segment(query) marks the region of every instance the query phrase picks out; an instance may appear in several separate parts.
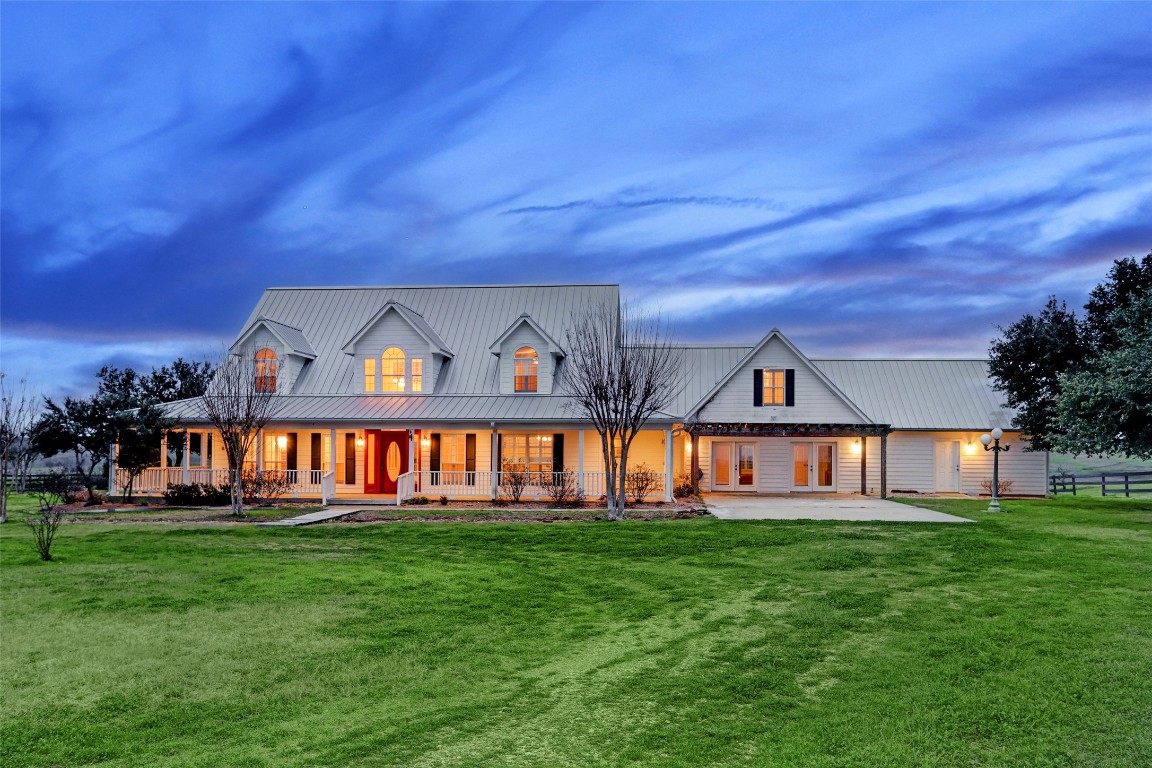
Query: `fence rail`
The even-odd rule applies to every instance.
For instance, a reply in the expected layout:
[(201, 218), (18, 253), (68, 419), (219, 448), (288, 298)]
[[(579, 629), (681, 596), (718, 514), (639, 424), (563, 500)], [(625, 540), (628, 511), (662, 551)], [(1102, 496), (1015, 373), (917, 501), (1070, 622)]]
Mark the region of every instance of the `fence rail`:
[(1049, 489), (1052, 494), (1070, 493), (1076, 496), (1078, 491), (1099, 488), (1102, 496), (1121, 496), (1129, 497), (1134, 494), (1152, 493), (1152, 471), (1136, 471), (1134, 472), (1106, 472), (1090, 474), (1052, 474), (1049, 479)]
[[(53, 474), (49, 472), (30, 472), (24, 479), (23, 489), (27, 492), (36, 492), (43, 489), (45, 479)], [(63, 473), (63, 477), (67, 480), (69, 484), (78, 487), (83, 486), (83, 477), (78, 473)], [(107, 490), (107, 479), (106, 474), (98, 474), (95, 479), (95, 488), (102, 490)], [(10, 476), (7, 480), (7, 490), (14, 493), (20, 488), (19, 479)]]

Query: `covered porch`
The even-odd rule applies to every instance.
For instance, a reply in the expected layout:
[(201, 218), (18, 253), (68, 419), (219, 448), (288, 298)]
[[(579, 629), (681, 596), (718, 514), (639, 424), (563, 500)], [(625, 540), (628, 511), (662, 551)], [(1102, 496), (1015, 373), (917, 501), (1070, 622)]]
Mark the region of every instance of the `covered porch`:
[(696, 423), (686, 424), (684, 431), (691, 437), (687, 447), (691, 462), (691, 476), (698, 491), (718, 493), (731, 492), (785, 494), (834, 493), (858, 493), (864, 496), (877, 492), (880, 498), (888, 498), (888, 436), (892, 431), (889, 425), (871, 424), (800, 423), (796, 424), (732, 423)]
[[(419, 495), (434, 500), (494, 500), (510, 496), (515, 488), (524, 501), (547, 501), (562, 487), (591, 501), (606, 495), (606, 475), (599, 433), (570, 424), (424, 424), (415, 426), (381, 423), (350, 426), (276, 424), (260, 432), (244, 466), (246, 473), (274, 474), (284, 489), (282, 500), (400, 504)], [(132, 478), (132, 492), (146, 497), (161, 494), (174, 484), (224, 484), (228, 482), (227, 462), (219, 435), (209, 429), (189, 427), (161, 446), (159, 463)], [(630, 452), (629, 472), (646, 474), (645, 500), (672, 502), (676, 475), (685, 473), (688, 438), (670, 425), (639, 432)], [(125, 492), (130, 479), (127, 470), (110, 471), (110, 488), (113, 495)]]

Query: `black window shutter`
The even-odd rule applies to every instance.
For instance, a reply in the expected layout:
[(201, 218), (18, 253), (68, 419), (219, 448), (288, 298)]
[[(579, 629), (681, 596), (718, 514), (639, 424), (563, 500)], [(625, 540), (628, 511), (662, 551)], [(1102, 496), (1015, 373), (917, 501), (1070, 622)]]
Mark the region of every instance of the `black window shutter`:
[(466, 482), (467, 485), (476, 485), (476, 434), (469, 432), (466, 436), (466, 458), (465, 456)]
[(564, 435), (561, 433), (556, 433), (553, 435), (552, 458), (552, 466), (554, 472), (562, 472), (564, 469)]
[(430, 446), (429, 469), (433, 472), (439, 472), (441, 469), (441, 435), (438, 433), (432, 433), (430, 437)]
[(314, 471), (318, 471), (322, 469), (322, 437), (321, 433), (311, 433), (311, 456), (310, 469)]
[(297, 433), (292, 432), (287, 433), (286, 452), (286, 470), (295, 470), (298, 468), (297, 457)]
[(795, 406), (795, 369), (785, 369), (785, 406)]
[(753, 398), (755, 407), (759, 407), (763, 406), (763, 369), (754, 369), (754, 387)]

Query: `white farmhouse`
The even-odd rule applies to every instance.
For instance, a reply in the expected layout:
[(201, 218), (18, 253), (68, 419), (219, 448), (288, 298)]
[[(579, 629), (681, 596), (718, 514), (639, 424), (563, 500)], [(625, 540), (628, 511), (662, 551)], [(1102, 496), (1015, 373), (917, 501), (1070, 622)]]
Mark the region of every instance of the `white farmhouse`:
[[(533, 481), (526, 495), (540, 497), (549, 474), (570, 471), (588, 499), (605, 494), (603, 462), (598, 434), (573, 411), (564, 393), (566, 327), (578, 307), (606, 302), (619, 307), (618, 285), (515, 285), (491, 286), (272, 288), (265, 291), (231, 350), (257, 359), (259, 387), (272, 387), (283, 397), (281, 406), (248, 459), (248, 467), (287, 471), (297, 498), (398, 502), (412, 496), (488, 499), (496, 495), (502, 470), (528, 472)], [(1001, 478), (1013, 481), (1013, 494), (1044, 495), (1048, 454), (1028, 451), (988, 378), (986, 361), (949, 359), (810, 359), (776, 329), (755, 345), (696, 345), (684, 347), (685, 386), (667, 414), (652, 420), (633, 445), (629, 467), (644, 464), (661, 475), (658, 497), (671, 501), (674, 485), (696, 473), (701, 491), (778, 494), (807, 493), (979, 493), (992, 474), (992, 458), (978, 442), (982, 433), (999, 426), (1016, 449), (1001, 456)], [(161, 451), (163, 466), (147, 471), (135, 484), (145, 492), (162, 491), (169, 483), (225, 482), (226, 459), (196, 400), (169, 404), (168, 411), (187, 432), (187, 451)]]

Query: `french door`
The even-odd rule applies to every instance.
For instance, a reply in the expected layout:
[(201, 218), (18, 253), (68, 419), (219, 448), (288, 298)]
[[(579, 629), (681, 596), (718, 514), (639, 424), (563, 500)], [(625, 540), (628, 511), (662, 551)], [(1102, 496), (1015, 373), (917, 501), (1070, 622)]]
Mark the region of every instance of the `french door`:
[(756, 464), (757, 442), (748, 442), (715, 441), (712, 445), (712, 489), (718, 491), (753, 491), (757, 489)]
[(834, 443), (794, 443), (792, 465), (792, 491), (808, 491), (831, 492), (835, 490), (836, 458), (836, 447)]

